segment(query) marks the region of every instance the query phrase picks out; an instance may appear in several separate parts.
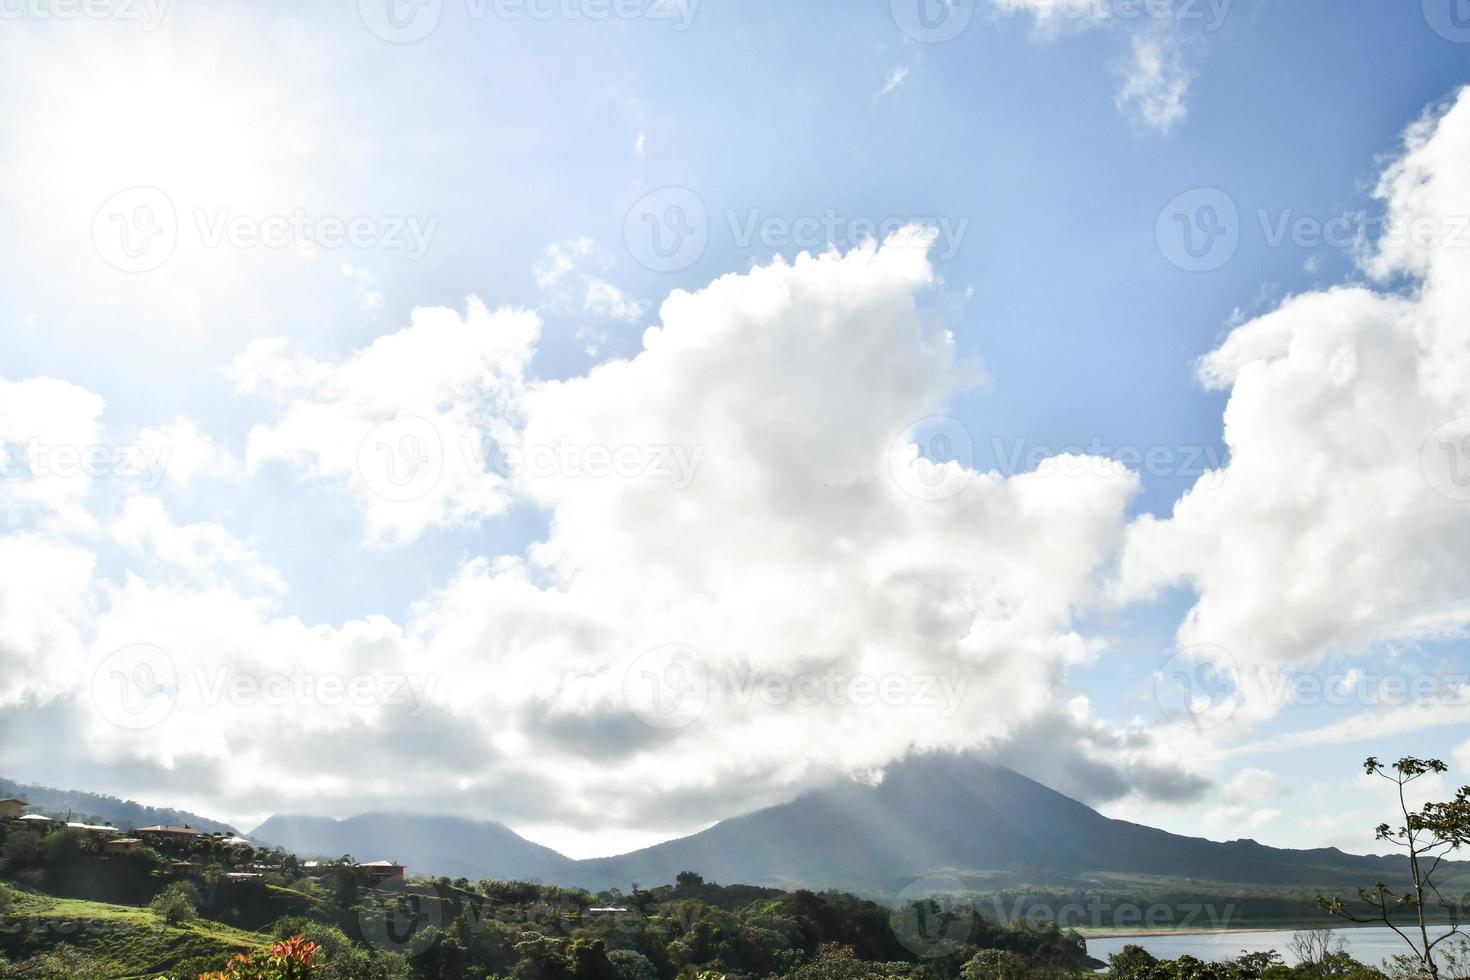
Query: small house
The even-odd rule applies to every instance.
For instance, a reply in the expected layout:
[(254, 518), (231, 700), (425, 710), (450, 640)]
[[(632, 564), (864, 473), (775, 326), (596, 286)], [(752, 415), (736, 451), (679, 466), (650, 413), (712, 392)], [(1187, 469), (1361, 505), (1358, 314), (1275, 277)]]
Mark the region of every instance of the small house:
[(12, 798), (0, 799), (0, 820), (14, 820), (20, 817), (26, 804), (23, 800)]
[(102, 855), (107, 856), (118, 856), (126, 854), (143, 846), (144, 842), (137, 838), (117, 838), (105, 841), (102, 845)]
[(41, 814), (26, 814), (19, 817), (16, 822), (24, 826), (44, 833), (64, 826), (64, 822)]
[(139, 836), (178, 840), (185, 840), (203, 838), (206, 834), (185, 825), (181, 827), (163, 826), (156, 826), (139, 828), (135, 831)]
[(357, 865), (358, 870), (370, 883), (375, 885), (392, 880), (400, 880), (404, 877), (405, 867), (392, 861), (380, 860)]

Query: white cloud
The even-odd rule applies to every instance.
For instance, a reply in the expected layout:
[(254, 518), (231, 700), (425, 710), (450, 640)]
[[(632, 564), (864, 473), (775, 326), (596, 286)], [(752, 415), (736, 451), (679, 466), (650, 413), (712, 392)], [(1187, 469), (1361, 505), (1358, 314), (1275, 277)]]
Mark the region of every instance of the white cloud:
[[(1132, 16), (1120, 16), (1117, 6), (1104, 0), (991, 0), (1004, 16), (1027, 15), (1033, 19), (1038, 33), (1049, 40), (1071, 33), (1096, 29), (1112, 29), (1128, 38), (1128, 54), (1115, 63), (1118, 86), (1114, 101), (1118, 112), (1135, 124), (1165, 134), (1187, 116), (1187, 93), (1193, 75), (1185, 64), (1180, 45), (1179, 27), (1147, 7), (1134, 10)], [(1218, 26), (1229, 6), (1228, 2), (1202, 6), (1193, 15), (1203, 19), (1206, 30)]]
[(611, 283), (595, 278), (587, 281), (584, 309), (598, 316), (629, 322), (638, 320), (646, 312), (647, 306), (631, 298)]
[(1226, 801), (1231, 804), (1260, 803), (1279, 798), (1283, 791), (1275, 775), (1269, 771), (1257, 768), (1245, 768), (1238, 772), (1226, 785), (1224, 790)]
[(1130, 57), (1119, 69), (1121, 84), (1114, 102), (1125, 117), (1162, 134), (1166, 134), (1187, 115), (1186, 96), (1190, 79), (1177, 46), (1166, 34), (1137, 34), (1132, 37)]
[(538, 288), (547, 290), (561, 282), (567, 275), (575, 270), (580, 261), (593, 254), (596, 247), (592, 239), (582, 237), (562, 243), (555, 243), (547, 247), (543, 259), (533, 267), (533, 275)]
[[(235, 362), (236, 384), (276, 404), (277, 418), (251, 433), (249, 465), (278, 461), (344, 490), (363, 508), (371, 537), (398, 541), (437, 524), (494, 511), (514, 493), (547, 509), (551, 531), (523, 558), (471, 559), (401, 625), (381, 618), (315, 627), (281, 615), (270, 572), (251, 550), (215, 524), (175, 525), (155, 499), (134, 499), (109, 531), (157, 561), (99, 589), (89, 669), (108, 668), (114, 650), (164, 650), (168, 712), (155, 726), (133, 730), (82, 691), (69, 700), (89, 764), (147, 779), (178, 771), (223, 807), (278, 799), (273, 761), (307, 738), (314, 751), (294, 754), (293, 785), (310, 789), (323, 807), (342, 813), (411, 792), (424, 808), (494, 814), (559, 842), (610, 826), (652, 838), (682, 832), (844, 772), (873, 770), (915, 748), (998, 746), (1051, 715), (1068, 666), (1092, 660), (1097, 643), (1076, 633), (1071, 617), (1095, 598), (1097, 572), (1117, 542), (1136, 476), (1105, 460), (1006, 477), (957, 469), (964, 485), (943, 501), (914, 497), (892, 465), (928, 466), (892, 449), (894, 439), (965, 383), (948, 334), (921, 317), (915, 297), (933, 282), (922, 231), (910, 230), (886, 244), (773, 264), (668, 297), (639, 354), (565, 381), (527, 383), (522, 376), (538, 324), (528, 313), (418, 310), (410, 327), (336, 363), (293, 354), (282, 342), (257, 343)], [(401, 413), (415, 413), (449, 432), (492, 431), (523, 452), (507, 482), (469, 471), (446, 477), (425, 500), (398, 504), (360, 491), (353, 473), (363, 430)], [(709, 688), (706, 708), (680, 729), (649, 725), (637, 657), (668, 643), (689, 649)], [(323, 704), (307, 696), (239, 699), (225, 682), (238, 675), (246, 687), (301, 675), (414, 679), (412, 701)], [(1111, 737), (1079, 708), (1068, 726), (1101, 746)], [(770, 696), (769, 680), (797, 685), (791, 697)], [(557, 447), (552, 466), (538, 464), (533, 447)], [(597, 452), (627, 465), (598, 469)]]
[(1204, 815), (1203, 828), (1207, 836), (1219, 839), (1235, 839), (1270, 826), (1280, 817), (1282, 811), (1272, 808), (1255, 809), (1242, 805), (1225, 805), (1211, 810)]
[(75, 686), (82, 657), (83, 632), (90, 626), (92, 577), (95, 565), (93, 554), (75, 545), (36, 534), (0, 535), (0, 708), (27, 697), (52, 697)]
[(184, 574), (191, 585), (214, 586), (233, 583), (248, 592), (286, 593), (286, 586), (278, 571), (267, 564), (260, 555), (219, 524), (208, 522), (180, 525), (170, 519), (161, 501), (153, 497), (132, 497), (125, 503), (122, 514), (108, 527), (112, 540), (119, 545)]
[[(581, 312), (597, 318), (631, 322), (639, 320), (647, 310), (647, 305), (630, 296), (601, 275), (614, 264), (611, 255), (591, 238), (581, 237), (548, 246), (543, 257), (533, 268), (533, 277), (542, 294), (540, 308), (551, 313), (573, 316)], [(606, 337), (584, 325), (579, 330), (580, 337), (603, 341)]]
[[(1120, 593), (1137, 599), (1177, 583), (1192, 586), (1198, 597), (1176, 637), (1181, 645), (1217, 644), (1245, 668), (1310, 662), (1331, 651), (1359, 651), (1379, 642), (1457, 635), (1470, 621), (1470, 503), (1463, 492), (1470, 443), (1441, 427), (1470, 414), (1470, 249), (1446, 236), (1470, 209), (1470, 92), (1466, 89), (1447, 109), (1409, 130), (1403, 157), (1389, 168), (1377, 193), (1387, 202), (1391, 227), (1424, 222), (1442, 235), (1421, 245), (1384, 242), (1364, 261), (1370, 272), (1415, 276), (1413, 287), (1396, 293), (1350, 285), (1292, 297), (1274, 311), (1239, 326), (1198, 367), (1206, 386), (1230, 389), (1224, 432), (1231, 458), (1223, 473), (1206, 474), (1176, 505), (1170, 518), (1142, 517), (1131, 527), (1121, 564)], [(1273, 709), (1256, 698), (1245, 716), (1256, 717)]]
[(333, 486), (361, 505), (367, 542), (377, 545), (409, 542), (429, 528), (465, 525), (502, 512), (507, 504), (506, 480), (485, 448), (514, 402), (541, 323), (534, 314), (507, 310), (491, 311), (474, 299), (463, 316), (443, 308), (415, 310), (410, 328), (382, 337), (342, 361), (317, 360), (295, 352), (281, 339), (257, 341), (235, 360), (232, 370), (238, 391), (262, 395), (279, 408), (276, 420), (253, 427), (247, 445), (247, 465), (253, 470), (272, 461), (296, 465), (306, 478)]
[(138, 434), (136, 442), (147, 448), (150, 458), (158, 460), (167, 483), (176, 490), (188, 493), (199, 480), (235, 482), (244, 476), (244, 462), (200, 429), (191, 419), (180, 417), (163, 426), (143, 429)]
[(911, 71), (906, 67), (899, 66), (890, 73), (878, 94), (879, 98), (890, 94), (902, 86), (907, 80)]
[(0, 380), (0, 503), (11, 520), (19, 524), (26, 517), (38, 518), (45, 527), (83, 530), (94, 523), (84, 506), (95, 476), (107, 474), (118, 454), (104, 442), (99, 419), (103, 411), (103, 400), (93, 392), (57, 379), (42, 377), (13, 382)]

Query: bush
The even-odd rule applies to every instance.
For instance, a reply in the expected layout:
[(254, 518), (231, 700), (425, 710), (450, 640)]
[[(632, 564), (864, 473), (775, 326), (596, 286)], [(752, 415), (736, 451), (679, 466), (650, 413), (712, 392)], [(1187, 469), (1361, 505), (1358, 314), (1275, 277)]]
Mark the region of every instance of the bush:
[(237, 954), (229, 963), (224, 971), (200, 975), (199, 980), (301, 980), (317, 976), (319, 967), (313, 962), (316, 951), (316, 944), (305, 941), (304, 936), (296, 936), (276, 943), (269, 949), (251, 955)]
[(79, 950), (69, 947), (63, 946), (8, 965), (0, 960), (0, 976), (12, 980), (108, 980), (108, 973)]
[(608, 958), (619, 980), (658, 980), (658, 974), (652, 962), (642, 954), (631, 950), (619, 949), (609, 953)]
[(150, 902), (150, 909), (170, 925), (179, 925), (197, 917), (200, 895), (193, 885), (183, 882), (177, 882), (167, 887)]

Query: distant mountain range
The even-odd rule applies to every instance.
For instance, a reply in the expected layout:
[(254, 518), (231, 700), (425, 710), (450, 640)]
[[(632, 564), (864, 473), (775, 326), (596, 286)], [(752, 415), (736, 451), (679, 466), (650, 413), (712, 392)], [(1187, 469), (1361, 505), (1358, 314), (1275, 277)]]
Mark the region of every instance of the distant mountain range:
[(109, 823), (120, 828), (131, 829), (142, 826), (164, 825), (177, 826), (186, 824), (203, 832), (236, 832), (231, 826), (186, 811), (148, 806), (110, 796), (70, 790), (60, 790), (38, 785), (20, 783), (0, 778), (0, 798), (16, 798), (27, 801), (29, 811), (59, 818), (69, 818), (80, 822)]
[(927, 756), (893, 765), (877, 786), (849, 782), (805, 794), (794, 801), (721, 822), (701, 833), (616, 857), (575, 861), (524, 839), (500, 823), (376, 812), (344, 820), (278, 816), (257, 827), (251, 836), (305, 855), (337, 856), (347, 852), (360, 860), (387, 858), (406, 864), (410, 872), (471, 878), (521, 878), (593, 888), (669, 883), (679, 871), (695, 870), (711, 881), (781, 887), (836, 888), (877, 896), (894, 895), (926, 874), (983, 875), (1000, 883), (1063, 884), (1093, 874), (1189, 879), (1193, 884), (1344, 887), (1398, 879), (1404, 871), (1400, 858), (1349, 855), (1337, 849), (1294, 850), (1266, 847), (1248, 839), (1220, 843), (1115, 820), (1015, 772), (965, 756)]
[(303, 857), (338, 857), (349, 854), (359, 861), (387, 859), (404, 865), (410, 872), (480, 879), (520, 879), (552, 882), (566, 880), (577, 863), (549, 848), (527, 841), (502, 824), (439, 816), (423, 816), (401, 813), (369, 813), (342, 820), (303, 816), (273, 816), (252, 831), (250, 838), (282, 847)]

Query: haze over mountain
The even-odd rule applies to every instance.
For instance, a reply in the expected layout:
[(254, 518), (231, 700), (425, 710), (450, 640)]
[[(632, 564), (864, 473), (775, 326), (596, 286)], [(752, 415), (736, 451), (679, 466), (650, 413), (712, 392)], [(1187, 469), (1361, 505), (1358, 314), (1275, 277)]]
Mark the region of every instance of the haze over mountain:
[(405, 865), (413, 873), (429, 873), (476, 879), (489, 878), (558, 881), (570, 879), (575, 862), (553, 850), (524, 839), (502, 824), (443, 816), (423, 816), (404, 813), (368, 813), (341, 820), (308, 816), (280, 815), (269, 818), (250, 834), (255, 839), (282, 847), (302, 857), (338, 857), (347, 853), (360, 861), (389, 859)]
[(1352, 885), (1399, 876), (1402, 863), (1392, 858), (1350, 855), (1336, 849), (1293, 850), (1267, 847), (1246, 839), (1223, 843), (1183, 836), (1111, 818), (1008, 769), (963, 756), (915, 757), (891, 768), (877, 786), (848, 782), (806, 794), (794, 801), (721, 822), (701, 833), (619, 856), (577, 862), (527, 840), (498, 823), (396, 814), (370, 814), (342, 821), (278, 816), (257, 827), (252, 836), (305, 854), (336, 855), (346, 852), (363, 859), (388, 857), (406, 864), (411, 872), (470, 877), (522, 877), (595, 888), (671, 882), (679, 871), (694, 870), (714, 881), (786, 887), (838, 888), (876, 895), (893, 895), (921, 876), (939, 873), (1000, 872), (998, 879), (1058, 884), (1089, 873), (1162, 876), (1255, 886)]

